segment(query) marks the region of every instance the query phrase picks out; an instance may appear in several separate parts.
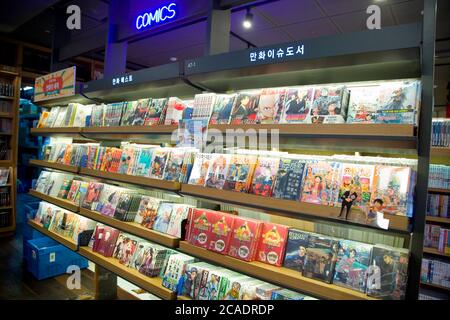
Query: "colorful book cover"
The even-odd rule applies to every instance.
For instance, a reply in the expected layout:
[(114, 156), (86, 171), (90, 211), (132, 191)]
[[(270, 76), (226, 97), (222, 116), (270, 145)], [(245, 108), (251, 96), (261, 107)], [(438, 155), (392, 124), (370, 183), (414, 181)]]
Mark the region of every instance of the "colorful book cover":
[(68, 194), (71, 187), (72, 181), (74, 180), (70, 179), (64, 179), (64, 181), (57, 195), (57, 197), (63, 199), (67, 199)]
[(226, 177), (228, 173), (231, 156), (230, 154), (213, 154), (212, 159), (211, 157), (210, 164), (208, 170), (207, 177), (205, 185), (213, 188), (222, 189), (225, 182)]
[(164, 266), (164, 264), (168, 255), (168, 249), (158, 245), (154, 244), (145, 243), (142, 257), (140, 265), (138, 269), (135, 263), (136, 270), (137, 268), (140, 273), (150, 277), (154, 277), (158, 275)]
[(123, 149), (120, 160), (120, 164), (118, 169), (118, 173), (130, 175), (134, 166), (135, 160), (135, 151), (136, 147), (133, 145), (126, 145)]
[(213, 154), (202, 153), (198, 153), (196, 154), (195, 155), (194, 164), (192, 168), (191, 173), (189, 177), (188, 184), (204, 186), (206, 184), (206, 180), (211, 159), (212, 159), (213, 155)]
[(164, 202), (159, 205), (154, 223), (152, 229), (159, 232), (166, 233), (168, 228), (172, 213), (174, 205), (175, 204), (171, 203)]
[(137, 101), (129, 101), (124, 103), (124, 107), (123, 114), (121, 121), (121, 126), (131, 126), (134, 120), (136, 107), (137, 107)]
[(71, 186), (67, 195), (67, 200), (73, 202), (75, 202), (76, 195), (77, 195), (81, 182), (82, 181), (77, 180), (73, 180)]
[(75, 196), (75, 198), (74, 202), (77, 203), (83, 203), (84, 199), (85, 195), (86, 196), (88, 185), (89, 187), (89, 182), (81, 181), (79, 188)]
[(239, 217), (234, 217), (233, 231), (231, 236), (228, 254), (233, 257), (246, 261), (254, 261), (257, 251), (257, 247), (259, 239), (262, 226), (262, 222), (260, 221), (247, 218)]
[(209, 250), (224, 254), (227, 254), (229, 249), (229, 245), (233, 230), (234, 216), (232, 215), (221, 212), (215, 212), (212, 216), (210, 237), (209, 242), (208, 248)]
[(173, 97), (171, 97), (168, 102), (168, 104), (165, 116), (164, 123), (166, 125), (178, 125), (179, 121), (181, 120), (183, 116), (183, 112), (184, 112), (187, 106), (187, 104), (183, 101), (177, 98)]
[(134, 222), (139, 223), (146, 228), (150, 229), (152, 228), (156, 217), (158, 208), (160, 204), (161, 200), (159, 199), (147, 196), (143, 196)]
[(174, 148), (170, 153), (170, 155), (169, 155), (164, 173), (163, 179), (169, 181), (179, 181), (180, 176), (181, 172), (181, 168), (183, 164), (183, 161), (186, 150), (184, 149), (178, 148)]
[(182, 225), (183, 221), (187, 219), (189, 211), (191, 208), (190, 206), (183, 204), (173, 204), (173, 207), (166, 233), (175, 237), (180, 238), (181, 238), (182, 234)]
[(295, 229), (289, 229), (288, 234), (288, 238), (285, 251), (286, 251), (283, 264), (284, 267), (298, 271), (302, 273), (306, 263), (307, 257), (307, 250), (309, 241), (309, 237), (310, 233), (302, 231)]
[(106, 257), (110, 257), (113, 255), (117, 240), (119, 235), (119, 231), (113, 228), (106, 226), (104, 226), (104, 230), (102, 235), (102, 239), (101, 239), (97, 249), (97, 252), (101, 254)]
[(280, 158), (274, 157), (269, 157), (259, 156), (252, 182), (251, 193), (262, 196), (269, 197), (272, 195), (272, 191), (279, 165)]
[(138, 159), (135, 166), (136, 168), (134, 174), (138, 176), (148, 176), (150, 170), (151, 164), (152, 155), (154, 148), (142, 148), (140, 151)]
[(349, 240), (339, 240), (340, 247), (338, 252), (334, 278), (333, 281), (334, 284), (356, 290), (365, 293), (366, 289), (367, 274), (367, 270), (370, 265), (372, 245), (362, 243)]
[(193, 245), (207, 249), (209, 245), (211, 237), (211, 225), (214, 220), (215, 212), (213, 211), (207, 210), (193, 209), (193, 212), (191, 218), (189, 235), (188, 240)]
[(334, 167), (332, 163), (325, 161), (321, 161), (317, 162), (309, 163), (306, 167), (302, 191), (301, 202), (313, 203), (316, 204), (329, 205), (331, 197), (333, 193), (333, 179)]
[(306, 251), (307, 256), (305, 265), (303, 271), (303, 276), (323, 281), (331, 284), (333, 278), (335, 265), (339, 249), (339, 243), (337, 240), (324, 236), (310, 234)]
[(101, 209), (101, 214), (109, 217), (113, 217), (122, 191), (121, 189), (116, 189), (115, 191), (110, 194), (109, 195), (102, 208)]
[(100, 193), (100, 195), (97, 202), (93, 203), (92, 208), (92, 210), (101, 213), (103, 208), (109, 200), (111, 195), (115, 193), (118, 188), (115, 186), (107, 184), (103, 184), (103, 188)]
[(273, 192), (273, 197), (276, 198), (283, 199), (292, 200), (296, 201), (300, 199), (302, 182), (303, 180), (303, 174), (305, 163), (299, 159), (289, 158), (281, 158), (280, 160), (279, 167), (275, 181)]
[(230, 121), (230, 117), (236, 97), (235, 93), (230, 95), (217, 95), (213, 107), (213, 109), (209, 124), (213, 125), (218, 124), (228, 124)]
[(160, 99), (152, 99), (149, 105), (148, 111), (146, 115), (144, 125), (147, 126), (162, 124), (163, 118), (162, 117), (166, 110), (168, 105), (168, 100), (167, 98), (164, 98)]
[[(305, 300), (305, 298), (309, 298), (302, 294), (291, 290), (285, 289), (279, 289), (281, 290), (277, 290), (273, 291), (272, 295), (271, 300)], [(312, 299), (307, 299), (310, 300)]]
[(262, 89), (260, 97), (257, 108), (257, 123), (266, 124), (272, 124), (280, 122), (280, 115), (284, 107), (284, 103), (285, 99), (286, 89), (282, 88), (270, 88), (268, 89)]
[(171, 151), (170, 149), (162, 148), (158, 148), (153, 150), (152, 156), (151, 167), (149, 175), (150, 178), (162, 180), (164, 175), (164, 172), (166, 167), (167, 161)]
[(120, 194), (115, 210), (113, 217), (118, 220), (125, 221), (125, 218), (130, 206), (133, 197), (132, 193), (128, 192), (125, 191)]
[(405, 297), (405, 293), (407, 284), (409, 252), (405, 249), (400, 249), (381, 246), (374, 246), (372, 250), (372, 256), (370, 266), (368, 269), (367, 294), (380, 299), (391, 300), (403, 300)]
[(232, 155), (228, 172), (228, 174), (223, 187), (224, 190), (231, 190), (241, 192), (247, 192), (250, 188), (251, 182), (253, 175), (257, 162), (257, 155)]
[(342, 165), (339, 189), (339, 202), (341, 202), (344, 195), (347, 190), (350, 194), (357, 193), (357, 198), (354, 204), (362, 208), (370, 205), (371, 196), (372, 190), (372, 185), (374, 180), (374, 176), (375, 166), (373, 165), (353, 164), (345, 163)]
[(257, 108), (260, 96), (260, 92), (242, 92), (237, 95), (234, 105), (232, 110), (230, 124), (253, 124), (257, 123)]
[(347, 113), (349, 93), (347, 89), (342, 86), (338, 86), (334, 87), (330, 86), (328, 87), (316, 87), (314, 93), (312, 107), (310, 114), (312, 123), (345, 123)]
[(288, 227), (281, 225), (272, 223), (264, 222), (261, 231), (261, 235), (258, 246), (258, 251), (256, 256), (256, 260), (273, 265), (280, 266), (282, 265), (288, 236)]
[(81, 205), (83, 208), (90, 209), (94, 206), (95, 207), (96, 207), (96, 203), (98, 203), (100, 195), (104, 185), (102, 183), (94, 182), (90, 182), (87, 189), (86, 195)]

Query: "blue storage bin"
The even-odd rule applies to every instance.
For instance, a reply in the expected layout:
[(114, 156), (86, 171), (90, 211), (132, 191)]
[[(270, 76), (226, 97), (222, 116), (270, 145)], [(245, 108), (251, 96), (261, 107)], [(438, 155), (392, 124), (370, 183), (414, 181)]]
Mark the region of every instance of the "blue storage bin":
[(23, 259), (27, 262), (28, 262), (28, 258), (32, 255), (28, 252), (30, 248), (30, 247), (31, 246), (27, 245), (27, 241), (29, 240), (46, 237), (46, 236), (29, 225), (27, 224), (23, 224)]
[(83, 257), (53, 240), (47, 237), (28, 240), (26, 244), (29, 248), (26, 251), (28, 255), (27, 262), (27, 270), (35, 276), (39, 280), (60, 275), (66, 273), (68, 266), (75, 265), (82, 269), (88, 267), (88, 261)]

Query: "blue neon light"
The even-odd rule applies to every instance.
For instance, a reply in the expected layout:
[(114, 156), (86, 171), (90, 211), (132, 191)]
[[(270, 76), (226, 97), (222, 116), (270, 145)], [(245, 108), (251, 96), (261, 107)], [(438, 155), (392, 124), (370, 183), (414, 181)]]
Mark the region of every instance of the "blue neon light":
[(138, 30), (160, 24), (166, 22), (166, 20), (172, 20), (176, 17), (177, 13), (176, 8), (176, 3), (170, 3), (154, 10), (149, 12), (144, 13), (137, 16), (135, 25)]

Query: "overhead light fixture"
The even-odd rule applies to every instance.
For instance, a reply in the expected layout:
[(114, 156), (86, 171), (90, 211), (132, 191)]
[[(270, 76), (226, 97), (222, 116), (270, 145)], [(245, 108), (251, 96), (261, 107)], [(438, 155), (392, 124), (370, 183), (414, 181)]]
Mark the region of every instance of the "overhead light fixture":
[(32, 89), (34, 88), (30, 86), (26, 86), (22, 88), (24, 89), (22, 90), (27, 91)]
[(248, 29), (252, 28), (253, 24), (253, 15), (250, 11), (250, 8), (248, 8), (246, 13), (245, 18), (243, 22), (243, 27), (247, 29)]
[(176, 62), (177, 61), (177, 57), (170, 57), (170, 59), (169, 60), (173, 62)]

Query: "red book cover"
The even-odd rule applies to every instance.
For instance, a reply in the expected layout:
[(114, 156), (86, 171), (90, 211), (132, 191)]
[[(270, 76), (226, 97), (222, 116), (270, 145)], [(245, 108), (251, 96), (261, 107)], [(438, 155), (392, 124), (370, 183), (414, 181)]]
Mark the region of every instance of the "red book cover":
[(262, 222), (257, 220), (246, 218), (238, 217), (234, 217), (233, 232), (230, 241), (228, 255), (246, 261), (252, 261), (254, 260), (257, 249), (258, 240), (259, 238), (262, 225)]
[(103, 237), (104, 229), (104, 227), (102, 226), (97, 226), (95, 231), (94, 240), (93, 246), (92, 249), (94, 252), (98, 252), (98, 249)]
[(194, 209), (192, 216), (192, 220), (190, 224), (189, 241), (193, 245), (204, 248), (208, 249), (209, 242), (211, 235), (211, 223), (216, 212), (213, 211), (197, 209)]
[(266, 263), (278, 266), (282, 266), (284, 255), (289, 228), (286, 226), (277, 224), (269, 223), (264, 222), (261, 231), (261, 235), (259, 240), (257, 256), (257, 260)]
[(110, 227), (105, 227), (104, 230), (102, 239), (99, 244), (98, 248), (98, 252), (104, 256), (107, 257), (113, 256), (112, 255), (118, 235), (119, 234), (118, 230), (114, 229)]
[(227, 254), (232, 233), (233, 229), (234, 216), (226, 213), (220, 212), (216, 212), (213, 219), (211, 229), (210, 239), (209, 244), (209, 250), (224, 254)]

